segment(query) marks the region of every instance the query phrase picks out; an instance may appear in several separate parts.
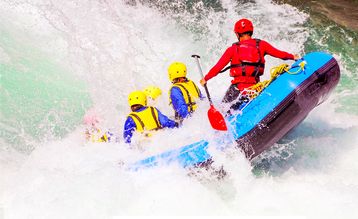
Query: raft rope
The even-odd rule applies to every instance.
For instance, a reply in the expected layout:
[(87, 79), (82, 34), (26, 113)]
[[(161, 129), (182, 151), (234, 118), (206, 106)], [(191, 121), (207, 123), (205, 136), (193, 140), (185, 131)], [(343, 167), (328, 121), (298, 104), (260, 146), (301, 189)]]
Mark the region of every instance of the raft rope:
[[(270, 71), (271, 78), (268, 80), (263, 81), (251, 86), (243, 91), (242, 93), (250, 98), (250, 101), (256, 97), (273, 81), (280, 75), (286, 72), (289, 74), (294, 75), (299, 73), (304, 70), (307, 61), (303, 61), (298, 64), (298, 66), (291, 66), (291, 68), (290, 68), (288, 64), (282, 64), (278, 66), (271, 68)], [(297, 71), (292, 72), (289, 70), (297, 67), (299, 67)], [(242, 95), (240, 94), (239, 98)]]

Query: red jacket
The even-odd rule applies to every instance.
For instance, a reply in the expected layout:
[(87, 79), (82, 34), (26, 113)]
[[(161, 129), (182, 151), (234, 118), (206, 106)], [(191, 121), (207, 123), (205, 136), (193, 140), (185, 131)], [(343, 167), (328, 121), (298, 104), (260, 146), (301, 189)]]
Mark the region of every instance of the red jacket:
[[(232, 46), (228, 48), (222, 56), (214, 67), (208, 72), (204, 78), (207, 81), (219, 74), (219, 73), (230, 61), (232, 65), (240, 63), (238, 59), (237, 45), (233, 44)], [(259, 43), (259, 49), (261, 57), (260, 62), (261, 64), (265, 64), (264, 56), (267, 54), (272, 56), (278, 58), (285, 60), (293, 60), (294, 56), (291, 54), (277, 49), (262, 39)], [(259, 79), (258, 75), (256, 78), (251, 76), (238, 76), (234, 74), (235, 70), (231, 68), (231, 74), (229, 74), (235, 78), (230, 82), (233, 84), (237, 84), (239, 90), (242, 90), (257, 83)], [(250, 39), (240, 42), (244, 43), (256, 45), (256, 39)], [(263, 74), (263, 68), (262, 71)]]

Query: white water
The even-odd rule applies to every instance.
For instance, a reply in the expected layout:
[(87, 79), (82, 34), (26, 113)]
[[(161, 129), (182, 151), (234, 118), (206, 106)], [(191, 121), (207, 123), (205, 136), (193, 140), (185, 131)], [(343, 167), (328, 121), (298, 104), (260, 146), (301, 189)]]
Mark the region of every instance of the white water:
[[(267, 176), (259, 178), (254, 176), (248, 163), (240, 153), (224, 154), (213, 150), (216, 166), (223, 165), (229, 176), (225, 181), (217, 181), (204, 172), (198, 177), (189, 177), (186, 171), (176, 166), (160, 167), (139, 172), (129, 172), (120, 168), (119, 162), (136, 160), (140, 157), (157, 152), (177, 141), (180, 145), (213, 135), (205, 115), (207, 103), (203, 102), (195, 116), (178, 132), (171, 130), (158, 133), (147, 151), (143, 153), (131, 150), (124, 143), (104, 144), (85, 144), (81, 135), (83, 127), (79, 126), (77, 130), (60, 141), (42, 143), (29, 155), (20, 155), (12, 151), (0, 151), (0, 219), (3, 212), (5, 218), (109, 218), (124, 215), (231, 215), (254, 216), (305, 216), (309, 218), (353, 218), (357, 213), (358, 180), (357, 119), (351, 115), (334, 113), (333, 97), (314, 111), (294, 135), (296, 148), (303, 148), (300, 152), (308, 154), (285, 165), (287, 170), (275, 177)], [(133, 7), (118, 1), (68, 1), (62, 2), (38, 1), (0, 1), (0, 19), (20, 40), (40, 49), (73, 73), (74, 77), (79, 77), (86, 82), (96, 109), (101, 113), (103, 126), (112, 128), (120, 136), (125, 117), (128, 112), (126, 96), (134, 89), (141, 89), (150, 84), (160, 85), (164, 92), (161, 102), (167, 102), (166, 92), (170, 86), (166, 72), (167, 66), (173, 61), (187, 62), (190, 78), (196, 82), (200, 79), (190, 55), (196, 53), (202, 56), (203, 69), (209, 69), (228, 45), (235, 40), (232, 31), (233, 22), (243, 16), (253, 19), (255, 26), (255, 36), (265, 39), (281, 49), (299, 54), (308, 35), (302, 26), (307, 16), (288, 6), (277, 6), (265, 0), (261, 0), (254, 4), (236, 5), (235, 1), (222, 1), (227, 12), (209, 12), (209, 18), (201, 20), (200, 24), (209, 30), (206, 36), (193, 34), (181, 25), (195, 25), (194, 15), (179, 12), (180, 24), (166, 17), (155, 9), (139, 5)], [(221, 75), (209, 82), (214, 101), (219, 101), (229, 83), (228, 76)], [(158, 103), (164, 113), (170, 114), (171, 110), (166, 104)], [(267, 66), (278, 64), (278, 60), (268, 58)], [(282, 37), (282, 34), (289, 30), (291, 35)]]

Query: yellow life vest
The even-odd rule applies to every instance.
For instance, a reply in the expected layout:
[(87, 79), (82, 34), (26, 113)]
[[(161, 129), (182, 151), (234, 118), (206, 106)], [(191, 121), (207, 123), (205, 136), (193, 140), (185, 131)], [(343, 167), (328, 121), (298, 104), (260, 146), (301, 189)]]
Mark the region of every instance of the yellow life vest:
[(87, 140), (93, 143), (104, 142), (108, 142), (108, 137), (106, 133), (103, 134), (101, 130), (97, 128), (93, 128), (93, 126), (89, 131), (87, 128), (86, 132), (86, 136)]
[(142, 111), (138, 112), (133, 112), (129, 114), (129, 117), (131, 117), (135, 123), (136, 125), (136, 131), (138, 131), (142, 133), (146, 131), (148, 131), (157, 130), (162, 128), (158, 117), (158, 111), (156, 108), (149, 106), (151, 107), (148, 107)]
[[(180, 89), (182, 93), (186, 104), (187, 104), (188, 108), (188, 112), (193, 112), (196, 110), (197, 106), (196, 102), (195, 101), (199, 98), (200, 94), (200, 92), (198, 88), (193, 81), (189, 80), (185, 82), (181, 82), (173, 84), (170, 90), (174, 87), (176, 87)], [(172, 104), (171, 98), (170, 100), (170, 104)]]

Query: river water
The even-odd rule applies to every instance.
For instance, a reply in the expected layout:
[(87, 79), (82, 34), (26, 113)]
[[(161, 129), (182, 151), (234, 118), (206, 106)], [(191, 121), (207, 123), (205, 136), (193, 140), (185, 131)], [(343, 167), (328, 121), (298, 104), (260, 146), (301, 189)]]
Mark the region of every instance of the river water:
[[(1, 103), (0, 126), (0, 217), (9, 218), (108, 218), (126, 215), (143, 215), (162, 216), (166, 215), (296, 216), (311, 218), (353, 218), (357, 213), (358, 180), (357, 175), (358, 137), (358, 33), (354, 26), (340, 21), (347, 17), (331, 19), (324, 5), (313, 10), (289, 0), (292, 5), (262, 0), (253, 1), (215, 0), (170, 1), (166, 0), (145, 1), (81, 0), (77, 1), (25, 0), (0, 0), (0, 99)], [(197, 113), (179, 130), (166, 130), (154, 136), (149, 148), (144, 151), (132, 150), (121, 139), (125, 118), (128, 112), (127, 95), (132, 91), (150, 85), (160, 86), (164, 93), (157, 105), (164, 114), (172, 115), (172, 109), (167, 105), (169, 84), (166, 71), (172, 61), (182, 61), (188, 65), (188, 77), (197, 82), (200, 78), (190, 54), (200, 54), (204, 71), (208, 70), (235, 39), (232, 29), (234, 22), (242, 17), (250, 18), (255, 24), (254, 37), (264, 39), (280, 49), (301, 55), (313, 51), (325, 51), (334, 55), (341, 67), (341, 81), (328, 100), (317, 108), (298, 126), (253, 164), (249, 163), (239, 151), (226, 154), (213, 150), (215, 165), (223, 165), (228, 174), (226, 179), (219, 181), (205, 171), (193, 177), (177, 166), (164, 166), (139, 172), (130, 172), (122, 169), (120, 163), (127, 163), (172, 147), (215, 135), (206, 119), (207, 103), (202, 102)], [(119, 142), (107, 144), (89, 144), (84, 141), (82, 119), (85, 112), (91, 108), (96, 109), (100, 116), (102, 126), (110, 129), (120, 138)], [(221, 75), (208, 83), (214, 102), (218, 104), (230, 82), (227, 75)], [(267, 66), (279, 65), (282, 61), (267, 57)], [(263, 79), (270, 77), (269, 66)], [(355, 1), (351, 1), (349, 7), (354, 9)]]

